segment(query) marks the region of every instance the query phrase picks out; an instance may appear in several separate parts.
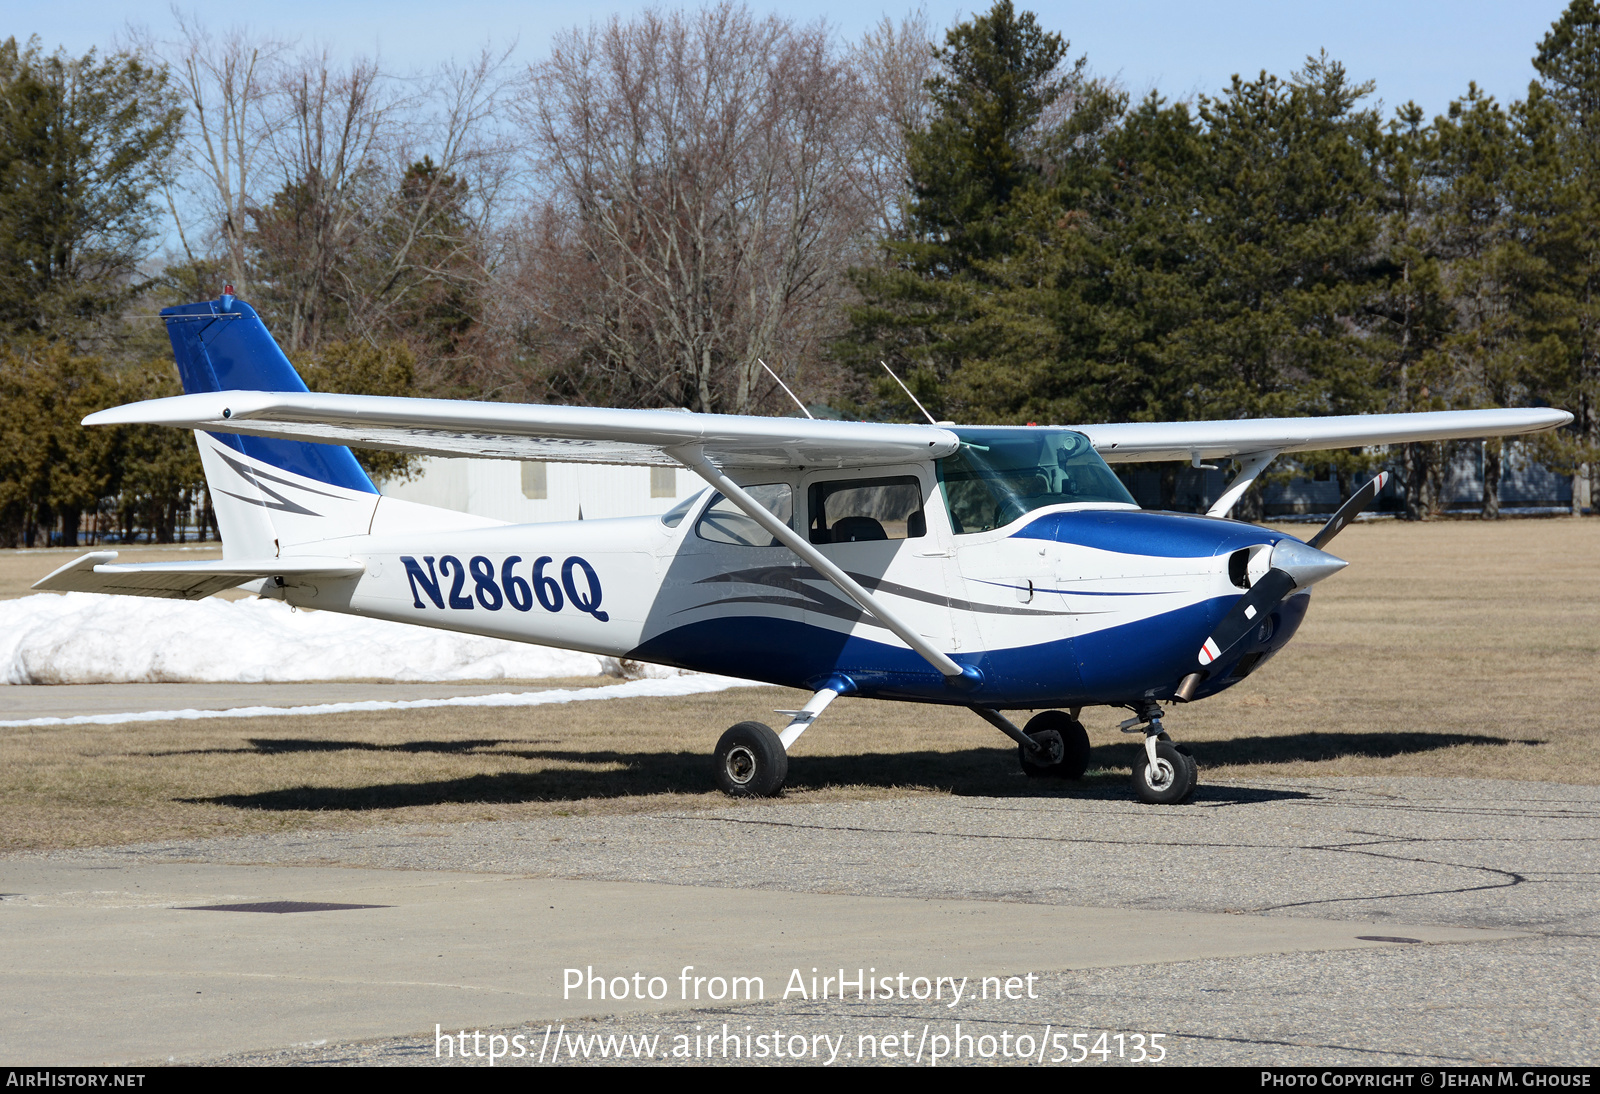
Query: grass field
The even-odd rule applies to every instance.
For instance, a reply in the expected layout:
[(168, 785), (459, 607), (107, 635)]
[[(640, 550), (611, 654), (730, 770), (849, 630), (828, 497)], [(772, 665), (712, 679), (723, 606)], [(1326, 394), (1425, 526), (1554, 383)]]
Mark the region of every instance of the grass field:
[[(1600, 520), (1553, 519), (1408, 525), (1386, 521), (1354, 526), (1333, 545), (1353, 565), (1319, 587), (1298, 638), (1271, 663), (1224, 695), (1173, 711), (1167, 722), (1176, 739), (1192, 743), (1206, 781), (1279, 775), (1427, 775), (1600, 784)], [(0, 730), (0, 847), (12, 849), (94, 845), (158, 838), (271, 830), (725, 805), (710, 787), (708, 752), (728, 724), (803, 702), (801, 694), (772, 687), (674, 699), (622, 700), (506, 710), (475, 708), (294, 718)], [(842, 700), (798, 743), (791, 758), (788, 800), (838, 800), (927, 793), (1025, 796), (1125, 789), (1136, 739), (1114, 730), (1124, 713), (1101, 708), (1084, 711), (1094, 749), (1089, 777), (1073, 785), (1021, 777), (1013, 747), (969, 711)], [(71, 556), (67, 551), (0, 555), (0, 595), (12, 595)]]

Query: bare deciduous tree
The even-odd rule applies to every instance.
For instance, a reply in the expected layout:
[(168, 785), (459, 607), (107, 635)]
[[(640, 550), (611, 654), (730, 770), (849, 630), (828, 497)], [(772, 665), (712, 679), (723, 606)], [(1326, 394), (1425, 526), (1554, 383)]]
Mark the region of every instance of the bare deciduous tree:
[(869, 214), (856, 173), (859, 87), (821, 26), (803, 28), (775, 17), (757, 20), (742, 6), (725, 3), (696, 12), (655, 12), (558, 37), (548, 60), (535, 68), (521, 110), (548, 198), (528, 219), (521, 252), (525, 298), (540, 320), (532, 339), (549, 355), (562, 357), (568, 380), (581, 394), (628, 402), (667, 402), (699, 409), (750, 412), (760, 400), (758, 358), (816, 355), (844, 286), (843, 273)]
[[(510, 50), (484, 51), (470, 64), (447, 64), (417, 85), (416, 106), (407, 110), (386, 153), (386, 197), (373, 208), (345, 289), (353, 332), (370, 339), (423, 325), (463, 328), (467, 323), (482, 327), (482, 303), (489, 298), (503, 238), (498, 222), (503, 195), (513, 182), (517, 136), (502, 123), (501, 110), (510, 82), (507, 77)], [(459, 341), (449, 351), (463, 351)]]
[(175, 12), (179, 33), (167, 43), (139, 34), (143, 47), (164, 57), (176, 74), (188, 109), (184, 168), (165, 180), (185, 262), (173, 271), (186, 292), (216, 291), (207, 281), (218, 274), (263, 307), (278, 334), (292, 350), (315, 348), (331, 338), (376, 342), (399, 337), (414, 344), (429, 375), (438, 356), (456, 354), (464, 332), (473, 327), (494, 266), (494, 214), (512, 163), (510, 133), (497, 116), (506, 88), (509, 50), (487, 51), (466, 65), (448, 64), (425, 76), (391, 77), (371, 58), (339, 63), (322, 50), (291, 54), (291, 46), (238, 29), (217, 36), (196, 20)]
[(917, 9), (896, 24), (886, 16), (847, 51), (847, 61), (860, 79), (861, 98), (857, 103), (861, 153), (857, 167), (858, 183), (877, 218), (876, 234), (889, 239), (903, 235), (910, 191), (906, 133), (926, 126), (932, 105), (925, 83), (938, 71), (931, 24), (924, 9)]
[(269, 145), (279, 189), (251, 211), (262, 270), (282, 308), (280, 336), (292, 350), (320, 344), (342, 295), (337, 284), (348, 277), (346, 266), (382, 189), (379, 166), (381, 144), (399, 106), (399, 93), (371, 59), (358, 59), (341, 69), (324, 52), (307, 54), (279, 74), (280, 122), (272, 129)]
[[(255, 203), (259, 160), (278, 120), (271, 106), (276, 66), (285, 48), (284, 43), (236, 28), (218, 38), (192, 16), (174, 10), (179, 33), (175, 40), (158, 43), (141, 34), (143, 49), (164, 59), (175, 74), (187, 108), (184, 140), (190, 188), (199, 198), (216, 236), (221, 266), (229, 280), (244, 292), (249, 281), (245, 236), (248, 211)], [(175, 194), (177, 180), (168, 178), (165, 193), (191, 270), (199, 269), (208, 255), (197, 252)]]

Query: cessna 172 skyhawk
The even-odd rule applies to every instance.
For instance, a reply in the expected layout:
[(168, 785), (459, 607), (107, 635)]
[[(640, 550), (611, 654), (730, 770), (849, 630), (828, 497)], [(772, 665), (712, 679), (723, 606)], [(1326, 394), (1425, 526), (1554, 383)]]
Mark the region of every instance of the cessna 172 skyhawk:
[[(221, 561), (115, 564), (115, 552), (88, 553), (35, 587), (192, 599), (244, 584), (298, 606), (389, 619), (771, 682), (814, 693), (779, 733), (755, 721), (732, 726), (715, 748), (715, 781), (730, 795), (772, 795), (784, 785), (788, 749), (838, 695), (967, 706), (1018, 743), (1022, 767), (1029, 775), (1080, 777), (1090, 756), (1079, 710), (1096, 704), (1132, 710), (1122, 728), (1145, 735), (1133, 787), (1144, 802), (1181, 803), (1196, 787), (1195, 761), (1163, 731), (1162, 702), (1204, 699), (1243, 679), (1288, 642), (1306, 616), (1311, 586), (1347, 565), (1323, 548), (1383, 487), (1376, 478), (1308, 541), (1226, 517), (1247, 487), (1279, 453), (1431, 440), (1525, 434), (1570, 422), (1562, 410), (1528, 409), (1060, 428), (882, 424), (310, 393), (252, 308), (225, 292), (222, 298), (163, 311), (186, 394), (99, 411), (84, 424), (152, 423), (194, 429), (224, 543)], [(380, 496), (345, 445), (447, 456), (685, 466), (709, 486), (662, 516), (519, 526)], [(1106, 462), (1236, 459), (1239, 474), (1206, 516), (1142, 511)], [(1019, 729), (1003, 711), (1044, 710)]]

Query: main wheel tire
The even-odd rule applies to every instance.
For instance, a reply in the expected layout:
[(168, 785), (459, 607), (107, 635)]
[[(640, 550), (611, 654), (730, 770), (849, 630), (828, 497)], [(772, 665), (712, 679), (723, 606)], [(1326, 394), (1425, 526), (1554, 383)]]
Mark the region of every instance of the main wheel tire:
[(1082, 725), (1065, 712), (1055, 710), (1040, 713), (1029, 721), (1024, 730), (1028, 736), (1040, 742), (1048, 752), (1048, 757), (1035, 758), (1019, 745), (1019, 758), (1024, 773), (1031, 777), (1058, 777), (1070, 779), (1080, 779), (1087, 767), (1090, 756), (1090, 746), (1088, 736)]
[(1191, 758), (1184, 755), (1170, 742), (1158, 741), (1156, 747), (1156, 770), (1152, 771), (1147, 755), (1142, 748), (1133, 768), (1133, 790), (1138, 799), (1148, 804), (1180, 804), (1193, 794), (1197, 779), (1197, 769)]
[(731, 726), (720, 738), (715, 751), (715, 777), (718, 788), (731, 797), (767, 797), (775, 795), (782, 787), (787, 775), (787, 754), (777, 733), (763, 723), (748, 721)]

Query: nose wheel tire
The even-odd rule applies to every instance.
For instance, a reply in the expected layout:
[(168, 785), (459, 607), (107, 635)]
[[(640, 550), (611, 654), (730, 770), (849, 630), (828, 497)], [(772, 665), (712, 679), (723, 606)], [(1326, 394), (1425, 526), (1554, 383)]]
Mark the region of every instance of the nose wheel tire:
[(714, 772), (718, 788), (731, 797), (771, 797), (781, 790), (787, 775), (787, 754), (777, 733), (763, 723), (747, 720), (730, 727), (719, 740), (714, 755)]
[(1019, 746), (1019, 759), (1022, 770), (1028, 777), (1053, 777), (1080, 779), (1087, 768), (1090, 756), (1090, 745), (1087, 733), (1081, 724), (1064, 711), (1046, 711), (1037, 715), (1027, 723), (1024, 733), (1042, 746), (1041, 752), (1031, 753)]
[(1158, 741), (1156, 745), (1156, 764), (1153, 770), (1142, 748), (1133, 768), (1133, 790), (1138, 799), (1148, 804), (1179, 804), (1191, 798), (1197, 784), (1197, 766), (1193, 758), (1168, 741)]

